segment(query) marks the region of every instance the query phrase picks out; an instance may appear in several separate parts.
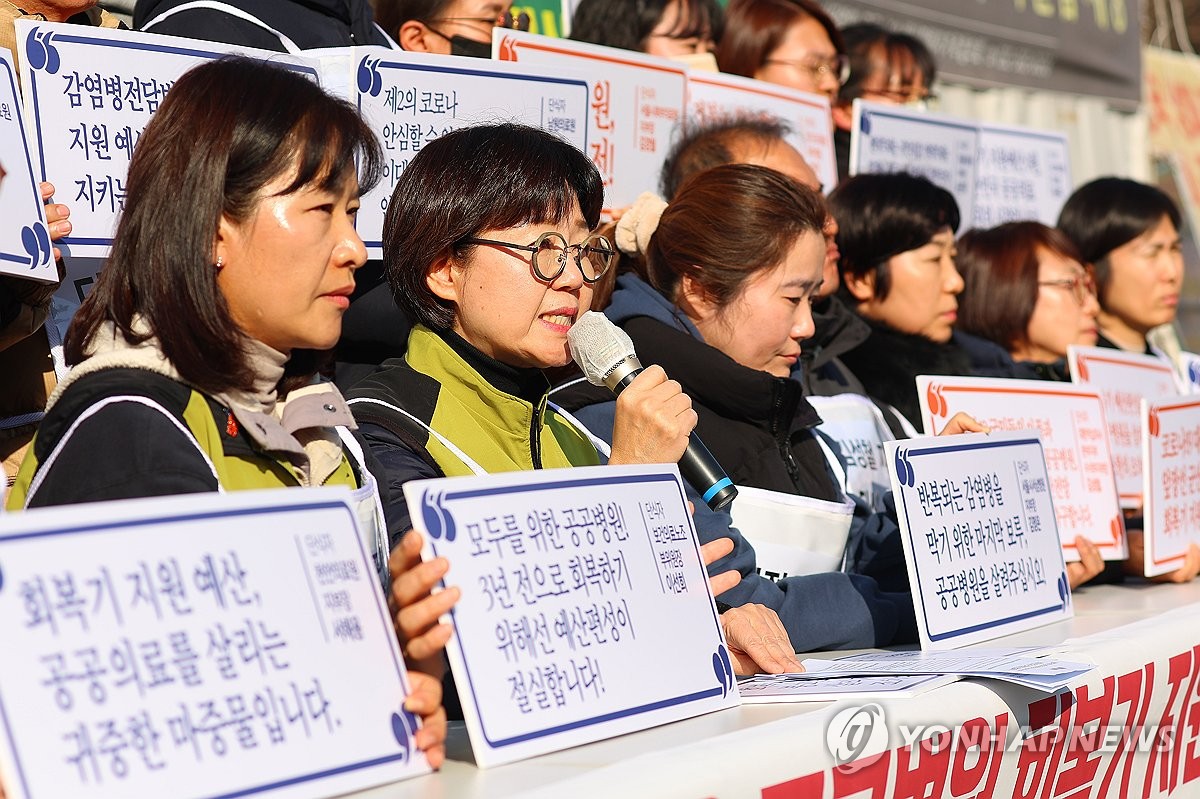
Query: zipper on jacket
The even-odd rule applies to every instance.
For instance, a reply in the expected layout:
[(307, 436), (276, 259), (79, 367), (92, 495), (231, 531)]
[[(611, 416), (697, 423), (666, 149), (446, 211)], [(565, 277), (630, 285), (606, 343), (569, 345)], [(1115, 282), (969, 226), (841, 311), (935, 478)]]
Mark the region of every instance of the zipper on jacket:
[(787, 431), (780, 426), (785, 414), (784, 409), (786, 403), (788, 386), (784, 378), (777, 378), (773, 392), (773, 408), (771, 416), (771, 431), (777, 446), (794, 486), (800, 489), (800, 471), (787, 440)]
[(534, 405), (530, 426), (530, 446), (531, 458), (534, 468), (539, 470), (543, 468), (541, 459), (540, 444), (540, 429), (541, 425), (542, 405)]

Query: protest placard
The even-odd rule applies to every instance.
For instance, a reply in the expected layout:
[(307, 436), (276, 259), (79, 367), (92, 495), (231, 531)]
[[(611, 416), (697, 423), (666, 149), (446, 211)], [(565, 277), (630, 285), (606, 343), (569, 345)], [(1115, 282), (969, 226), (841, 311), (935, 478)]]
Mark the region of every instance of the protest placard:
[(705, 124), (736, 116), (751, 118), (757, 116), (781, 119), (791, 128), (788, 140), (800, 153), (816, 174), (827, 193), (837, 184), (837, 176), (829, 102), (825, 96), (797, 91), (790, 88), (738, 76), (692, 69), (687, 72), (687, 122)]
[(37, 178), (34, 173), (32, 153), (22, 125), (18, 78), (9, 53), (0, 47), (0, 218), (6, 221), (0, 232), (0, 273), (42, 282), (55, 282), (58, 278)]
[(1200, 544), (1200, 400), (1171, 398), (1156, 400), (1141, 399), (1141, 420), (1146, 433), (1143, 438), (1145, 504), (1143, 511), (1144, 572), (1147, 577), (1165, 574), (1182, 566), (1190, 543)]
[(133, 149), (144, 128), (176, 79), (194, 65), (235, 52), (271, 60), (318, 80), (316, 67), (297, 57), (203, 41), (106, 28), (16, 20), (17, 42), (23, 53), (21, 78), (26, 104), (26, 131), (35, 152), (35, 177), (55, 183), (58, 200), (72, 206), (72, 234), (61, 241), (72, 255), (107, 257), (119, 215), (124, 206), (126, 176)]
[(1068, 142), (1065, 134), (1017, 127), (981, 123), (973, 210), (973, 227), (986, 229), (1007, 222), (1023, 220), (1035, 220), (1049, 226), (1055, 226), (1061, 208), (1072, 191)]
[(1113, 466), (1121, 505), (1125, 508), (1140, 508), (1143, 500), (1142, 451), (1143, 430), (1140, 403), (1143, 398), (1157, 399), (1178, 394), (1178, 387), (1173, 368), (1164, 360), (1151, 356), (1107, 348), (1071, 346), (1068, 351), (1068, 360), (1073, 382), (1086, 385), (1099, 393), (1103, 402)]
[(891, 491), (883, 442), (894, 439), (878, 407), (869, 398), (854, 394), (843, 394), (830, 397), (811, 396), (808, 400), (820, 415), (822, 422), (818, 430), (838, 444), (841, 465), (846, 474), (844, 491), (861, 498), (878, 511), (884, 508), (884, 495)]
[(923, 649), (950, 649), (1010, 634), (1071, 617), (1073, 611), (1041, 442), (1027, 433), (994, 433), (918, 438), (886, 444), (901, 536)]
[(351, 98), (380, 139), (385, 157), (384, 178), (363, 200), (356, 224), (371, 257), (381, 257), (383, 222), (389, 200), (401, 172), (427, 142), (463, 126), (484, 123), (515, 122), (535, 126), (557, 135), (586, 152), (591, 93), (587, 80), (560, 66), (549, 67), (362, 47), (342, 55), (340, 63), (328, 57), (322, 59), (323, 76), (338, 68), (351, 71)]
[(591, 91), (586, 151), (598, 168), (605, 184), (605, 210), (609, 211), (631, 205), (640, 193), (652, 188), (668, 150), (672, 134), (683, 119), (687, 74), (684, 65), (673, 61), (636, 52), (496, 28), (493, 35), (493, 57), (500, 60), (563, 69), (587, 75)]
[(416, 527), (426, 535), (426, 557), (447, 556), (451, 564), (449, 579), (464, 591), (451, 615), (455, 632), (447, 649), (478, 766), (497, 765), (738, 704), (732, 668), (676, 468), (660, 466), (578, 468), (411, 482), (403, 488)]
[(417, 720), (403, 708), (408, 682), (390, 617), (345, 489), (288, 489), (101, 503), (11, 514), (0, 520), (0, 632), (6, 651), (0, 663), (0, 758), (8, 799), (50, 797), (279, 796), (314, 797), (344, 793), (429, 771), (423, 754), (412, 745)]
[(1128, 556), (1123, 516), (1120, 510), (1101, 397), (1093, 388), (1049, 381), (937, 376), (919, 376), (917, 382), (925, 434), (936, 434), (956, 413), (964, 412), (995, 431), (1027, 431), (1041, 436), (1059, 534), (1067, 562), (1080, 560), (1073, 541), (1080, 535), (1093, 542), (1106, 560), (1122, 560)]
[(867, 102), (855, 99), (853, 107), (849, 169), (850, 174), (905, 172), (924, 177), (951, 193), (958, 205), (962, 224), (959, 229), (966, 229), (974, 218), (973, 208), (980, 133), (977, 123), (938, 114), (933, 114), (900, 107)]

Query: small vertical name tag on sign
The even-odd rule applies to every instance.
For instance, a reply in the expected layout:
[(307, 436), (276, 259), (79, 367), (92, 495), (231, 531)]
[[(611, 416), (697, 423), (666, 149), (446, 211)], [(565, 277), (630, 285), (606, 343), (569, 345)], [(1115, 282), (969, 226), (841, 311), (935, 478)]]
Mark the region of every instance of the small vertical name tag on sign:
[(371, 560), (358, 534), (348, 491), (290, 489), (117, 502), (26, 512), (5, 517), (0, 534), (0, 635), (6, 651), (0, 662), (0, 706), (4, 788), (9, 799), (49, 797), (278, 796), (317, 797), (353, 791), (430, 771), (422, 753), (412, 745), (417, 720), (402, 707), (408, 692), (407, 677)]
[(426, 143), (453, 130), (473, 124), (507, 122), (524, 123), (554, 133), (586, 153), (591, 94), (587, 80), (559, 66), (539, 66), (414, 53), (375, 48), (353, 48), (353, 77), (352, 98), (380, 139), (385, 157), (384, 178), (364, 199), (357, 226), (371, 257), (381, 257), (381, 237), (387, 205), (401, 172)]
[(1163, 574), (1181, 567), (1191, 543), (1200, 544), (1200, 399), (1181, 400), (1173, 398), (1155, 401), (1141, 400), (1142, 423), (1146, 433), (1143, 440), (1145, 507), (1144, 512), (1144, 574), (1149, 577)]
[(1099, 393), (1103, 402), (1118, 493), (1122, 507), (1136, 509), (1143, 505), (1143, 428), (1141, 416), (1141, 400), (1161, 398), (1179, 394), (1175, 373), (1169, 363), (1155, 356), (1125, 352), (1108, 348), (1071, 346), (1068, 350), (1068, 360), (1073, 382), (1085, 385)]
[(821, 184), (830, 192), (837, 183), (837, 176), (829, 101), (825, 96), (798, 91), (785, 87), (739, 76), (690, 69), (687, 75), (687, 100), (688, 124), (712, 124), (735, 115), (750, 118), (757, 116), (784, 120), (791, 128), (788, 139), (814, 171)]
[(733, 672), (677, 470), (673, 466), (577, 468), (410, 482), (404, 488), (415, 526), (426, 535), (425, 557), (447, 556), (451, 564), (449, 579), (464, 592), (450, 616), (455, 629), (448, 651), (477, 764), (486, 768), (736, 705), (739, 701)]
[(1041, 436), (1059, 533), (1067, 562), (1080, 560), (1074, 542), (1079, 535), (1093, 542), (1106, 560), (1122, 560), (1128, 556), (1123, 517), (1119, 506), (1101, 397), (1092, 387), (1046, 381), (942, 376), (917, 378), (925, 434), (934, 436), (956, 413), (965, 412), (995, 432), (1033, 431)]
[(631, 206), (640, 193), (649, 189), (667, 154), (671, 138), (684, 113), (687, 72), (685, 66), (672, 60), (619, 49), (497, 28), (493, 34), (493, 56), (499, 60), (567, 69), (588, 75), (591, 92), (586, 152), (598, 168), (605, 184), (605, 211)]
[(7, 174), (0, 178), (0, 217), (5, 223), (0, 229), (0, 273), (41, 282), (55, 282), (58, 278), (50, 238), (33, 163), (33, 156), (23, 128), (17, 74), (8, 51), (0, 47), (0, 166)]
[(236, 52), (273, 61), (317, 80), (317, 68), (293, 56), (210, 42), (122, 30), (91, 28), (87, 26), (17, 20), (16, 27), (29, 137), (36, 147), (35, 175), (56, 185), (56, 199), (71, 206), (72, 234), (63, 240), (73, 255), (106, 257), (125, 198), (128, 167), (138, 138), (176, 80), (185, 72), (198, 64)]
[(1073, 615), (1070, 592), (1059, 539), (1042, 445), (1038, 437), (1020, 433), (993, 433), (920, 438), (886, 443), (899, 524), (923, 649), (952, 649), (1055, 622)]

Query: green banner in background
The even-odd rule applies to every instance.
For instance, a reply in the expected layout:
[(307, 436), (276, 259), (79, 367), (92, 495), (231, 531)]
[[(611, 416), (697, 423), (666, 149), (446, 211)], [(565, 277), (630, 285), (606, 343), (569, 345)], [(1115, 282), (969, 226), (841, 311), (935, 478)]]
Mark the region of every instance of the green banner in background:
[(515, 16), (521, 13), (527, 13), (530, 18), (530, 32), (555, 37), (563, 37), (565, 34), (562, 16), (562, 0), (519, 0), (511, 7), (511, 13)]

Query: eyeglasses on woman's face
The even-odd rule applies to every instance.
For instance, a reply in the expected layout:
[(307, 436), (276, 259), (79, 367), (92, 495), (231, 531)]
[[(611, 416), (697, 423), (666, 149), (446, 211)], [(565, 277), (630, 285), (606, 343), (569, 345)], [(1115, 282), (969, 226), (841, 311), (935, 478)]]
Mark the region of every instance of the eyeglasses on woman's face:
[(471, 237), (462, 239), (457, 243), (485, 245), (522, 251), (532, 253), (531, 263), (535, 274), (542, 282), (550, 283), (557, 279), (565, 270), (569, 257), (572, 257), (585, 282), (594, 283), (610, 269), (617, 259), (616, 250), (606, 237), (598, 234), (591, 235), (582, 243), (570, 245), (561, 234), (552, 231), (543, 233), (531, 244), (525, 245), (485, 238)]
[(1084, 272), (1076, 274), (1069, 278), (1050, 280), (1039, 280), (1037, 285), (1042, 286), (1055, 287), (1071, 291), (1075, 299), (1081, 306), (1085, 304), (1089, 298), (1095, 298), (1097, 290), (1094, 275)]
[(452, 16), (432, 18), (427, 22), (450, 22), (471, 23), (479, 25), (484, 25), (494, 28), (510, 29), (521, 31), (529, 31), (531, 19), (528, 13), (522, 12), (514, 16), (509, 10), (492, 17), (480, 16)]
[(836, 79), (839, 85), (843, 84), (848, 80), (850, 72), (849, 60), (846, 56), (838, 54), (831, 56), (808, 56), (798, 59), (767, 58), (763, 64), (777, 64), (786, 65), (808, 74), (814, 83), (819, 83), (831, 76)]

